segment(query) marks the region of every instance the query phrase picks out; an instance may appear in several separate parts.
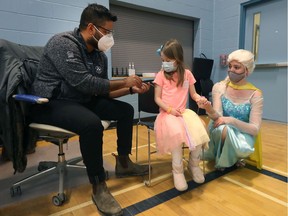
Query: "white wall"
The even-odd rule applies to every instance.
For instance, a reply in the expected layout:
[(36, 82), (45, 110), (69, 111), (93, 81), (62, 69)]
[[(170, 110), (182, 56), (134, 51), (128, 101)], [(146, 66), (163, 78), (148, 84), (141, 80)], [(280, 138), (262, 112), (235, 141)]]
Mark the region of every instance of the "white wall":
[[(144, 0), (111, 0), (110, 3), (124, 5), (134, 8), (152, 11), (172, 16), (183, 17), (194, 20), (195, 24), (195, 32), (194, 55), (196, 57), (203, 53), (209, 58), (215, 59), (212, 76), (213, 82), (218, 81), (226, 76), (226, 68), (219, 67), (219, 54), (227, 54), (238, 48), (239, 44), (240, 14), (240, 4), (248, 1), (242, 0)], [(81, 12), (88, 4), (94, 2), (87, 0), (0, 0), (0, 38), (9, 40), (17, 43), (29, 45), (45, 45), (47, 41), (53, 34), (64, 31), (71, 30), (78, 26)], [(279, 73), (273, 73), (273, 75), (266, 70), (255, 73), (251, 76), (251, 81), (263, 90), (265, 99), (263, 118), (287, 122), (287, 68), (283, 68)], [(284, 99), (283, 105), (275, 113), (275, 94)], [(109, 8), (109, 0), (100, 0), (96, 2), (102, 4)], [(107, 57), (110, 58), (110, 52)]]
[[(86, 7), (89, 1), (85, 0), (80, 1), (76, 0), (45, 0), (41, 1), (37, 0), (0, 0), (1, 9), (0, 10), (0, 38), (9, 40), (18, 43), (29, 45), (45, 45), (49, 38), (56, 33), (69, 30), (73, 30), (79, 23), (81, 13), (84, 7)], [(101, 2), (107, 5), (107, 1), (98, 1)]]

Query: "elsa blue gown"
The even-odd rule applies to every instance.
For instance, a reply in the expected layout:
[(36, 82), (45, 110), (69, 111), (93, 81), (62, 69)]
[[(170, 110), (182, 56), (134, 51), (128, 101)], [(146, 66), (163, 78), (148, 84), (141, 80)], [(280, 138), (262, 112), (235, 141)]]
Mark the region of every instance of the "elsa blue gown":
[[(254, 147), (255, 137), (247, 133), (245, 133), (234, 127), (230, 125), (222, 125), (216, 128), (213, 127), (213, 121), (211, 120), (209, 124), (209, 133), (210, 137), (209, 148), (206, 152), (205, 150), (204, 159), (207, 160), (215, 160), (215, 168), (223, 168), (232, 166), (240, 159), (248, 157), (252, 153), (254, 152)], [(221, 99), (223, 110), (223, 116), (230, 116), (245, 122), (249, 122), (249, 116), (251, 109), (251, 103), (235, 104), (223, 95), (222, 94)], [(221, 137), (224, 127), (227, 127), (227, 135), (225, 140), (223, 144), (221, 144)]]

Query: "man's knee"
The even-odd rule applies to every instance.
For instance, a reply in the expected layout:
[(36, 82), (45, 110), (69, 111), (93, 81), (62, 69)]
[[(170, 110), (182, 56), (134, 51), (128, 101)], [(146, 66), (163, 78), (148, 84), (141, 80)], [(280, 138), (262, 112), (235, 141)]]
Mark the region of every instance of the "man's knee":
[(104, 128), (100, 119), (96, 119), (92, 118), (94, 119), (87, 119), (80, 127), (82, 128), (78, 128), (81, 130), (80, 133), (86, 133), (84, 134), (90, 133), (99, 134), (97, 135), (103, 134), (103, 132)]
[(123, 104), (124, 109), (123, 112), (127, 117), (132, 117), (133, 119), (134, 115), (134, 109), (132, 105), (128, 103), (124, 103), (126, 104)]

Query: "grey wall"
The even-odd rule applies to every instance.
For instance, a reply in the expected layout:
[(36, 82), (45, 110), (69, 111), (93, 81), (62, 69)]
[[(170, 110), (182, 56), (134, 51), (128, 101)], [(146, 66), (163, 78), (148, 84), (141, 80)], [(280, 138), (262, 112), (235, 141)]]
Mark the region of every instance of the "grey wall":
[[(195, 28), (194, 56), (198, 56), (203, 52), (208, 58), (212, 58), (215, 60), (212, 78), (215, 82), (223, 79), (226, 75), (226, 68), (219, 66), (219, 54), (227, 54), (239, 47), (240, 11), (240, 3), (247, 2), (243, 0), (192, 0), (148, 0), (144, 1), (140, 0), (112, 0), (110, 3), (123, 5), (137, 9), (153, 11), (158, 13), (195, 20)], [(80, 15), (84, 7), (93, 1), (84, 0), (0, 0), (0, 38), (6, 39), (18, 43), (32, 45), (44, 45), (51, 36), (56, 33), (72, 29), (78, 26)], [(263, 69), (254, 72), (250, 78), (251, 82), (263, 90), (265, 100), (263, 117), (268, 119), (287, 122), (287, 67), (279, 69)], [(137, 111), (136, 103), (137, 97), (135, 95), (122, 98), (124, 100), (132, 103)], [(275, 95), (282, 99), (280, 108), (275, 113)], [(96, 2), (109, 7), (109, 0), (100, 0)], [(108, 58), (111, 58), (111, 53), (107, 52)]]

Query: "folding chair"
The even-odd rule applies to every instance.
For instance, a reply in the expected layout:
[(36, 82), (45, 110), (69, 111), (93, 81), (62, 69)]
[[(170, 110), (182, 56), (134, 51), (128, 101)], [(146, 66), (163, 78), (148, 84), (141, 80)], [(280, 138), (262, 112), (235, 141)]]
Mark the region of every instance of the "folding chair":
[[(138, 152), (139, 130), (138, 125), (144, 126), (147, 128), (148, 136), (148, 164), (149, 168), (148, 181), (144, 181), (145, 185), (150, 186), (151, 184), (151, 159), (150, 155), (156, 151), (152, 152), (151, 153), (151, 148), (150, 150), (151, 144), (151, 129), (153, 132), (154, 128), (154, 123), (155, 119), (151, 120), (146, 120), (141, 117), (141, 115), (143, 112), (151, 114), (158, 114), (159, 112), (159, 108), (157, 104), (155, 103), (154, 98), (154, 87), (152, 84), (150, 88), (146, 93), (138, 95), (138, 121), (136, 127), (136, 162), (138, 159)], [(151, 80), (148, 80), (144, 82), (151, 82)]]

